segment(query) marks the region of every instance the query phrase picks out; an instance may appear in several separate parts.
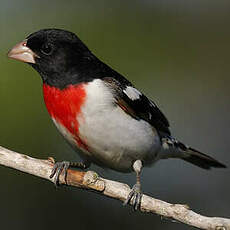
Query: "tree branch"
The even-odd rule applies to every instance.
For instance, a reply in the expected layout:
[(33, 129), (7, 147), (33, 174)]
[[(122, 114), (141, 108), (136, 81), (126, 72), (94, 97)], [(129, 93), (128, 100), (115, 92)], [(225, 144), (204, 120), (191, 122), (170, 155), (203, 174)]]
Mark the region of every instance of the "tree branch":
[[(190, 210), (188, 206), (179, 204), (172, 204), (150, 197), (146, 195), (143, 195), (140, 210), (143, 212), (154, 213), (160, 215), (164, 217), (173, 219), (181, 222), (201, 229), (226, 230), (230, 230), (230, 219), (215, 217), (209, 217), (203, 216), (194, 212)], [(125, 200), (130, 191), (130, 189), (128, 185), (119, 182), (108, 180), (98, 176), (95, 172), (91, 171), (84, 172), (80, 171), (74, 170), (69, 169), (67, 176), (67, 185), (73, 186), (85, 189), (89, 189), (92, 191), (96, 191), (103, 195), (123, 201)], [(53, 164), (50, 160), (46, 160), (36, 159), (23, 154), (18, 153), (7, 149), (0, 146), (0, 164), (9, 167), (43, 178), (53, 182), (53, 179), (49, 179), (53, 165)], [(61, 174), (60, 179), (60, 184), (66, 184), (63, 174)]]

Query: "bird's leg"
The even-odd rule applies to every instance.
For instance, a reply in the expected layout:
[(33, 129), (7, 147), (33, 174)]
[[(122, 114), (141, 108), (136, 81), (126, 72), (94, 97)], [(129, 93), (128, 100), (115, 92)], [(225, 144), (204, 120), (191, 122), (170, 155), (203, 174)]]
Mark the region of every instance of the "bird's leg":
[(57, 187), (59, 184), (59, 177), (63, 170), (64, 174), (64, 179), (67, 185), (67, 179), (66, 181), (67, 176), (67, 172), (68, 168), (72, 167), (76, 168), (85, 169), (89, 167), (90, 166), (90, 162), (89, 161), (79, 162), (75, 162), (61, 161), (63, 162), (58, 162), (54, 163), (54, 164), (50, 177), (51, 178), (55, 177), (54, 178), (54, 183)]
[(127, 205), (133, 198), (133, 203), (132, 203), (134, 207), (134, 210), (136, 210), (140, 207), (142, 195), (141, 189), (140, 176), (141, 171), (142, 167), (142, 163), (141, 160), (136, 160), (133, 165), (133, 168), (136, 173), (136, 183), (133, 187), (131, 191), (126, 199), (124, 203), (124, 205)]

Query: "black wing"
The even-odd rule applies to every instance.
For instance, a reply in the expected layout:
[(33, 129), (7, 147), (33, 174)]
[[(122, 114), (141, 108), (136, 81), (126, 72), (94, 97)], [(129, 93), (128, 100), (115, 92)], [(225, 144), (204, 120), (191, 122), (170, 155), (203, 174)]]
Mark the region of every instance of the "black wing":
[(116, 102), (125, 112), (132, 116), (136, 119), (142, 119), (150, 123), (157, 130), (160, 135), (166, 135), (164, 134), (170, 135), (169, 124), (168, 120), (167, 119), (154, 102), (150, 100), (143, 94), (134, 87), (130, 82), (125, 79), (121, 82), (113, 78), (103, 78), (104, 81), (113, 91), (117, 101)]

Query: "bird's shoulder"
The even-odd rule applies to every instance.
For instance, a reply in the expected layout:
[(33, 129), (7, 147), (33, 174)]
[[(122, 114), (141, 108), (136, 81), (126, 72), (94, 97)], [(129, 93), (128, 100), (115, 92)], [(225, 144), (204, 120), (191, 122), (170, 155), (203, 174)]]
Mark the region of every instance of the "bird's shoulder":
[(142, 119), (146, 121), (152, 125), (156, 129), (160, 135), (170, 135), (169, 124), (168, 120), (155, 103), (147, 97), (130, 83), (127, 79), (120, 75), (115, 77), (105, 77), (102, 79), (104, 82), (112, 91), (116, 101), (116, 104), (128, 114), (136, 119)]

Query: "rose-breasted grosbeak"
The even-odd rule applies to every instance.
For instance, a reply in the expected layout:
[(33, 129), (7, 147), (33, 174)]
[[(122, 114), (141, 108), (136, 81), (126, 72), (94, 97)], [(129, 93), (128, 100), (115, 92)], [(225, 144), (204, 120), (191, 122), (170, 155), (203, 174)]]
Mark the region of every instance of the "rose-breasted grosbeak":
[(191, 148), (172, 137), (169, 128), (169, 122), (153, 101), (149, 99), (132, 85), (128, 80), (98, 59), (83, 43), (74, 33), (57, 29), (44, 29), (30, 35), (23, 41), (12, 48), (8, 55), (11, 58), (29, 63), (41, 76), (43, 83), (43, 93), (46, 106), (51, 117), (58, 129), (74, 149), (81, 149), (80, 155), (83, 159), (83, 163), (75, 163), (61, 162), (55, 164), (51, 177), (55, 175), (55, 180), (57, 184), (60, 172), (71, 166), (86, 168), (93, 162), (101, 166), (123, 172), (136, 172), (136, 183), (125, 201), (126, 205), (133, 197), (135, 210), (139, 206), (141, 198), (140, 179), (140, 174), (143, 166), (150, 166), (159, 159), (174, 158), (180, 158), (205, 169), (209, 169), (212, 167), (223, 168), (227, 167), (211, 157)]

